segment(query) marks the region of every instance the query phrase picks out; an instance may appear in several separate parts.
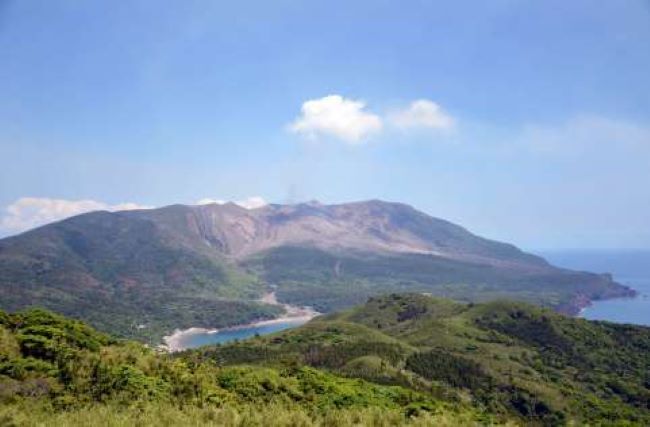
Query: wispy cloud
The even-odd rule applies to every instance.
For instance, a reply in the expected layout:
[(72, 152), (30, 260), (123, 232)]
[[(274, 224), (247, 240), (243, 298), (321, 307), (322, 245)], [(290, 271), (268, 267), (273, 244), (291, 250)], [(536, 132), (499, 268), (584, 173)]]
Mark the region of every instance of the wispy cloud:
[[(253, 196), (245, 199), (239, 200), (232, 202), (246, 209), (255, 209), (264, 206), (268, 204), (262, 197), (258, 196)], [(229, 202), (222, 199), (202, 198), (196, 202), (196, 205), (200, 205), (217, 204), (221, 205)]]
[(412, 102), (406, 109), (396, 111), (388, 115), (388, 120), (395, 126), (401, 129), (407, 129), (420, 128), (447, 131), (452, 129), (455, 125), (456, 121), (453, 117), (443, 110), (441, 106), (434, 102), (426, 99), (420, 99)]
[(41, 225), (59, 220), (72, 216), (92, 211), (103, 210), (114, 211), (152, 208), (149, 206), (145, 206), (134, 203), (123, 203), (111, 205), (106, 203), (93, 200), (72, 200), (28, 197), (24, 197), (17, 200), (7, 207), (4, 214), (0, 219), (0, 231), (7, 233), (15, 233), (24, 231)]
[(203, 198), (195, 202), (196, 205), (202, 205), (217, 204), (219, 205), (227, 203), (225, 200), (219, 199), (207, 198)]
[(559, 155), (567, 155), (607, 151), (614, 149), (621, 150), (637, 149), (650, 150), (650, 127), (630, 121), (615, 119), (594, 115), (579, 115), (558, 124), (531, 124), (524, 126), (519, 143), (536, 152)]

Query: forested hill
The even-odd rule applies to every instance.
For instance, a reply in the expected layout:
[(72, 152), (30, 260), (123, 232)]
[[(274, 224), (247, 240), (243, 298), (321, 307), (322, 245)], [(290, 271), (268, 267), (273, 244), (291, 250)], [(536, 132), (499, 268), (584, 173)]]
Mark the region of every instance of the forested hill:
[(0, 240), (0, 309), (15, 311), (34, 305), (79, 318), (106, 332), (155, 342), (176, 328), (228, 326), (277, 316), (281, 309), (258, 302), (263, 293), (273, 286), (281, 302), (313, 306), (320, 312), (330, 312), (365, 302), (368, 297), (389, 292), (426, 292), (464, 301), (484, 301), (496, 298), (518, 299), (573, 314), (590, 300), (629, 295), (634, 292), (614, 282), (609, 275), (571, 271), (553, 267), (544, 260), (510, 245), (482, 238), (457, 225), (430, 216), (404, 204), (375, 200), (327, 206), (316, 202), (291, 205), (270, 205), (248, 210), (234, 204), (193, 206), (174, 205), (156, 209), (116, 212), (91, 212)]
[(463, 402), (449, 402), (426, 393), (399, 386), (385, 385), (335, 374), (306, 366), (263, 367), (247, 365), (223, 366), (211, 360), (157, 353), (138, 343), (118, 340), (97, 332), (86, 325), (40, 309), (35, 309), (8, 315), (0, 311), (0, 426), (7, 426), (162, 426), (337, 426), (391, 426), (402, 425), (425, 426), (459, 426), (505, 420)]
[(245, 363), (260, 366), (308, 366), (326, 370), (334, 374), (363, 379), (380, 384), (398, 385), (451, 401), (471, 401), (475, 407), (493, 414), (515, 418), (527, 424), (562, 425), (569, 423), (601, 425), (650, 425), (650, 328), (575, 319), (522, 303), (500, 301), (483, 304), (461, 304), (416, 294), (394, 294), (371, 299), (361, 307), (315, 319), (305, 326), (279, 334), (223, 346), (208, 347), (190, 352), (195, 358), (215, 360), (224, 365)]
[(207, 347), (178, 354), (158, 353), (138, 343), (119, 340), (98, 332), (85, 324), (37, 308), (11, 314), (0, 312), (0, 425), (22, 426), (157, 425), (281, 426), (414, 425), (448, 426), (490, 424), (527, 425), (650, 425), (650, 328), (573, 319), (521, 303), (499, 302), (469, 305), (413, 294), (375, 297), (359, 308), (318, 318), (298, 329), (220, 346)]

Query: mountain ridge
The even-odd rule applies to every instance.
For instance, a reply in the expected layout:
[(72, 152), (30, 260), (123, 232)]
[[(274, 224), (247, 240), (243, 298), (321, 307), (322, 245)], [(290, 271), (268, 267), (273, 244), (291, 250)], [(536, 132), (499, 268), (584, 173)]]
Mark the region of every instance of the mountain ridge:
[[(170, 330), (187, 327), (219, 327), (277, 316), (279, 309), (256, 301), (271, 287), (275, 289), (281, 302), (315, 306), (321, 311), (330, 311), (360, 303), (374, 294), (396, 291), (428, 292), (457, 299), (482, 301), (495, 298), (512, 297), (573, 313), (593, 299), (628, 295), (633, 291), (614, 282), (611, 277), (555, 268), (540, 257), (523, 252), (512, 245), (482, 238), (451, 222), (429, 216), (405, 204), (374, 200), (330, 205), (311, 202), (292, 205), (269, 205), (249, 210), (233, 203), (191, 206), (172, 205), (156, 209), (112, 212), (100, 211), (83, 214), (0, 240), (0, 309), (17, 310), (33, 303), (89, 321), (94, 325), (122, 335), (159, 337)], [(132, 324), (151, 326), (135, 330)]]
[[(522, 252), (513, 245), (479, 237), (460, 226), (446, 220), (430, 216), (406, 204), (374, 200), (326, 205), (315, 201), (295, 204), (270, 204), (252, 209), (248, 209), (231, 202), (223, 204), (189, 205), (176, 204), (154, 209), (117, 212), (136, 217), (147, 217), (156, 212), (183, 210), (188, 217), (188, 230), (200, 235), (205, 241), (223, 254), (236, 260), (279, 246), (314, 246), (324, 249), (350, 249), (361, 251), (395, 253), (422, 253), (481, 263), (505, 263), (508, 257), (517, 256), (519, 261), (527, 259), (529, 268), (549, 265), (543, 258)], [(490, 252), (490, 257), (480, 253), (462, 253), (458, 244), (469, 238), (474, 246)], [(403, 220), (405, 216), (410, 216), (411, 223), (404, 228), (390, 222)], [(436, 242), (442, 231), (450, 242)], [(363, 215), (358, 215), (359, 210), (374, 221), (363, 221)], [(504, 252), (501, 257), (494, 257), (500, 252)], [(289, 229), (285, 228), (286, 223), (291, 223)], [(417, 234), (425, 232), (425, 238)], [(384, 214), (384, 218), (376, 216)]]

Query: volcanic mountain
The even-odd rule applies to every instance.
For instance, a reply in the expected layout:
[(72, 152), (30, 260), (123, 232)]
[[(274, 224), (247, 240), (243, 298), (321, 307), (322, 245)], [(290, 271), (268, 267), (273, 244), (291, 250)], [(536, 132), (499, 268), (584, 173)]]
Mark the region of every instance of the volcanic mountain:
[(99, 328), (123, 335), (155, 338), (171, 329), (195, 326), (216, 327), (276, 316), (282, 308), (261, 303), (258, 298), (272, 288), (281, 302), (312, 306), (325, 312), (363, 302), (371, 295), (399, 291), (428, 293), (471, 302), (502, 298), (519, 299), (573, 313), (592, 300), (633, 294), (632, 290), (614, 282), (610, 276), (560, 269), (509, 244), (483, 239), (452, 223), (432, 217), (403, 204), (375, 200), (326, 206), (317, 202), (286, 205), (273, 204), (249, 210), (232, 203), (195, 206), (173, 205), (157, 209), (114, 212), (90, 212), (0, 240), (0, 309), (17, 310), (29, 305), (42, 306), (87, 320)]

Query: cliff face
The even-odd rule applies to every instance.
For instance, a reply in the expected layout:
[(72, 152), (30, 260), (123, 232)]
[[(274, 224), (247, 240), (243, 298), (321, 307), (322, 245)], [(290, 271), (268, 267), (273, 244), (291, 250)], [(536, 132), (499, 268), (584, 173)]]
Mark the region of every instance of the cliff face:
[[(89, 213), (58, 222), (0, 241), (0, 307), (14, 311), (28, 305), (40, 305), (93, 321), (97, 325), (141, 321), (171, 323), (180, 319), (189, 326), (216, 326), (273, 314), (262, 305), (252, 302), (270, 285), (276, 286), (280, 300), (313, 306), (326, 311), (363, 302), (368, 296), (399, 290), (430, 293), (466, 300), (485, 300), (495, 298), (516, 298), (575, 313), (574, 307), (590, 300), (630, 294), (630, 290), (613, 282), (610, 277), (555, 268), (539, 257), (524, 252), (511, 245), (481, 238), (454, 224), (427, 215), (403, 204), (371, 201), (335, 205), (312, 203), (289, 205), (269, 205), (250, 211), (234, 204), (195, 206), (175, 205), (153, 210)], [(188, 314), (188, 310), (213, 314)]]

